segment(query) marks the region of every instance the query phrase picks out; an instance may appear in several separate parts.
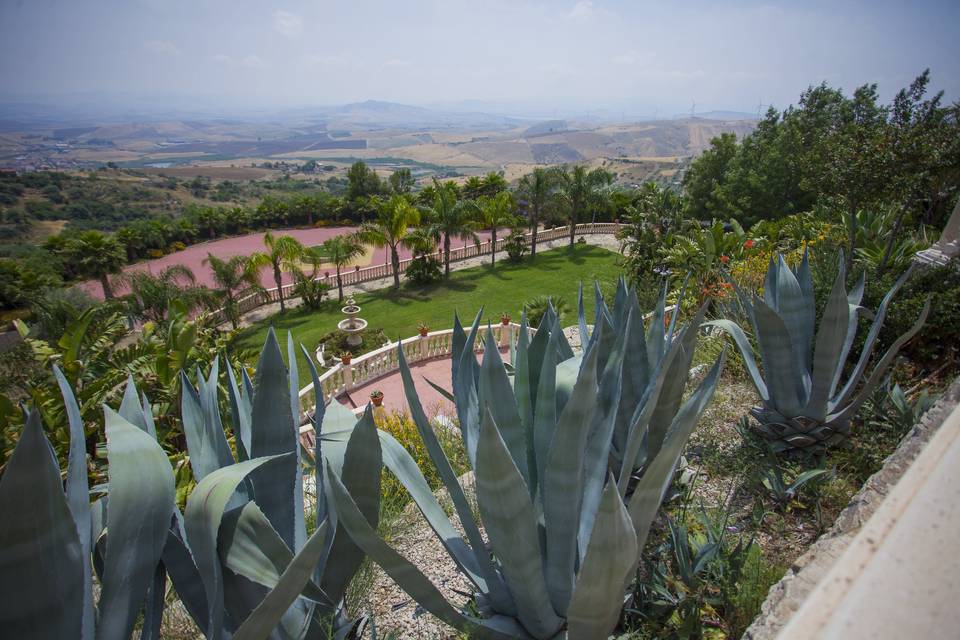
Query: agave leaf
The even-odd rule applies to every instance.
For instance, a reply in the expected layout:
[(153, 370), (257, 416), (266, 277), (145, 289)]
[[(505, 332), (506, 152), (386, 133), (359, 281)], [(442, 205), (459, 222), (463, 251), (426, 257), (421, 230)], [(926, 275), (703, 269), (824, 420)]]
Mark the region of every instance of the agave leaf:
[(251, 444), (251, 457), (257, 458), (287, 454), (293, 454), (250, 474), (250, 480), (257, 503), (289, 547), (295, 548), (297, 518), (294, 500), (296, 485), (302, 481), (301, 474), (296, 455), (299, 447), (299, 435), (296, 423), (291, 413), (287, 372), (275, 334), (271, 327), (268, 333), (256, 370), (255, 392), (252, 403)]
[(213, 422), (208, 400), (206, 408), (200, 395), (185, 373), (181, 372), (181, 413), (184, 432), (194, 477), (198, 482), (215, 470), (232, 464), (234, 460), (222, 428)]
[[(526, 351), (527, 355), (527, 364), (528, 386), (530, 395), (531, 417), (532, 421), (537, 405), (537, 394), (540, 388), (540, 376), (543, 369), (543, 363), (551, 337), (551, 325), (546, 324), (546, 313), (529, 344)], [(552, 351), (556, 351), (555, 345)], [(523, 415), (521, 405), (521, 416)], [(531, 429), (533, 424), (531, 420)]]
[(507, 444), (515, 463), (526, 481), (531, 482), (527, 462), (527, 435), (523, 427), (513, 396), (513, 392), (496, 343), (492, 331), (488, 329), (486, 336), (484, 355), (479, 378), (478, 401), (479, 407), (490, 410), (497, 424), (501, 426), (501, 435)]
[(141, 392), (141, 399), (142, 413), (146, 426), (146, 431), (153, 439), (157, 440), (157, 433), (155, 423), (154, 421), (152, 408), (145, 393)]
[(141, 631), (140, 640), (159, 640), (166, 593), (166, 571), (161, 561), (157, 566), (147, 591)]
[(217, 640), (222, 636), (224, 615), (223, 576), (217, 548), (217, 538), (225, 508), (238, 487), (250, 473), (271, 463), (278, 464), (293, 456), (289, 453), (248, 460), (213, 471), (199, 482), (188, 499), (185, 516), (185, 529), (199, 574), (203, 582), (208, 606), (208, 618), (201, 627), (209, 640)]
[[(671, 365), (683, 347), (681, 341), (675, 341), (664, 357), (658, 364), (654, 372), (654, 380), (645, 392), (632, 418), (626, 447), (623, 453), (618, 479), (618, 488), (622, 497), (626, 497), (626, 492), (643, 444), (646, 439), (651, 418), (657, 407)], [(648, 461), (654, 457), (647, 455)]]
[(842, 354), (842, 345), (846, 341), (850, 312), (847, 294), (845, 287), (845, 274), (842, 267), (836, 279), (824, 310), (816, 340), (813, 365), (813, 385), (804, 415), (823, 421), (826, 416), (831, 384), (835, 375), (843, 367)]
[(794, 417), (798, 415), (803, 405), (802, 399), (804, 395), (800, 372), (800, 364), (791, 343), (791, 337), (785, 324), (778, 314), (763, 302), (758, 300), (754, 306), (758, 327), (757, 341), (761, 352), (771, 401), (778, 411), (786, 417)]
[(227, 361), (228, 390), (231, 409), (232, 425), (235, 437), (239, 461), (244, 461), (250, 458), (252, 409), (251, 398), (240, 393), (232, 365)]
[(620, 399), (625, 346), (628, 337), (625, 332), (621, 332), (608, 358), (599, 382), (596, 407), (591, 423), (584, 460), (583, 502), (582, 500), (578, 540), (581, 566), (587, 549), (587, 541), (593, 528), (596, 515), (609, 466), (612, 433)]
[(647, 355), (650, 369), (653, 370), (662, 359), (666, 349), (664, 323), (667, 285), (665, 282), (663, 291), (651, 317), (646, 340)]
[(600, 502), (597, 515), (567, 614), (568, 624), (567, 639), (572, 640), (588, 640), (607, 637), (616, 625), (622, 606), (622, 598), (629, 579), (633, 572), (633, 565), (626, 559), (638, 557), (637, 536), (625, 507), (620, 499), (614, 479), (610, 475)]
[(779, 267), (777, 271), (777, 313), (787, 330), (803, 389), (802, 399), (807, 397), (810, 387), (810, 364), (815, 318), (815, 306), (808, 305), (805, 295), (796, 276), (786, 263), (782, 255), (778, 255)]
[[(379, 519), (380, 501), (380, 481), (382, 461), (381, 450), (370, 405), (352, 431), (346, 446), (341, 474), (343, 483), (355, 498), (357, 505), (371, 526), (376, 527)], [(340, 602), (350, 581), (362, 562), (364, 553), (349, 537), (340, 522), (338, 513), (333, 535), (333, 543), (325, 558), (323, 575), (320, 586), (333, 602)]]
[(646, 445), (646, 455), (649, 460), (655, 457), (680, 404), (686, 384), (700, 329), (709, 303), (705, 303), (700, 308), (697, 314), (683, 330), (679, 337), (675, 342), (678, 346), (678, 351), (667, 368), (662, 388), (656, 399), (656, 405), (650, 417)]
[[(463, 490), (423, 410), (404, 354), (401, 349), (398, 353), (398, 361), (406, 399), (413, 420), (432, 460), (446, 488), (475, 555), (476, 563), (472, 580), (480, 587), (476, 574), (479, 573), (490, 592), (492, 603), (496, 611), (511, 615), (515, 608), (485, 549), (485, 544)], [(420, 485), (414, 494), (415, 483), (408, 484), (396, 469), (392, 469), (410, 493), (436, 532), (440, 534), (438, 527), (445, 528), (441, 521), (446, 521), (446, 517), (439, 518), (425, 510), (424, 503), (432, 511), (433, 493), (424, 491)], [(466, 569), (470, 567), (470, 562), (448, 547), (454, 558)], [(447, 546), (449, 531), (446, 535), (439, 535)], [(427, 492), (432, 500), (421, 504)], [(468, 577), (473, 572), (467, 571)], [(430, 516), (435, 516), (436, 522)]]
[(38, 412), (30, 410), (19, 440), (0, 479), (0, 539), (0, 625), (6, 637), (32, 639), (75, 638), (83, 627), (84, 598), (83, 550), (69, 505), (62, 488), (58, 466), (45, 437)]
[(104, 407), (105, 415), (110, 485), (110, 507), (107, 513), (107, 539), (97, 633), (98, 638), (128, 637), (132, 631), (138, 613), (162, 553), (175, 503), (173, 475), (167, 456), (157, 442), (141, 429), (129, 423), (111, 409)]
[(773, 256), (771, 256), (765, 278), (763, 295), (765, 304), (773, 310), (778, 310), (778, 293), (777, 284), (779, 276), (779, 261)]
[[(283, 572), (294, 558), (294, 554), (275, 531), (255, 502), (248, 502), (242, 507), (226, 514), (221, 524), (219, 551), (223, 564), (235, 573), (270, 589), (277, 585)], [(328, 597), (311, 579), (301, 586), (303, 596), (317, 603), (332, 605)], [(318, 556), (312, 565), (317, 565)]]
[(529, 492), (506, 447), (488, 410), (484, 416), (478, 444), (476, 474), (477, 498), (482, 518), (494, 553), (499, 560), (508, 586), (517, 606), (517, 617), (526, 630), (535, 637), (549, 638), (562, 627), (563, 621), (556, 613), (551, 604), (543, 571), (538, 529)]
[[(543, 481), (548, 451), (557, 423), (556, 419), (558, 408), (556, 397), (557, 346), (559, 329), (552, 333), (542, 359), (537, 391), (533, 427), (533, 438), (537, 484), (538, 490)], [(543, 331), (542, 327), (538, 332)]]
[[(865, 286), (865, 272), (861, 272), (857, 283), (848, 295), (849, 314), (845, 340), (843, 344), (839, 360), (840, 363), (846, 363), (857, 333), (859, 317), (863, 310), (860, 306)], [(835, 395), (843, 372), (843, 365), (836, 369), (832, 378), (829, 395), (832, 399)], [(843, 261), (841, 257), (841, 266)]]
[(581, 280), (578, 290), (578, 326), (581, 345), (581, 348), (585, 351), (591, 339), (585, 318), (585, 311), (583, 293), (583, 284)]
[(557, 424), (548, 452), (542, 489), (544, 521), (547, 532), (545, 574), (553, 609), (561, 616), (565, 615), (573, 589), (576, 563), (578, 559), (577, 540), (584, 482), (584, 455), (592, 414), (596, 409), (597, 387), (597, 349), (595, 345), (585, 356), (578, 380)]
[(437, 588), (411, 563), (380, 539), (356, 506), (346, 488), (329, 465), (325, 467), (326, 483), (330, 497), (342, 524), (356, 543), (375, 562), (407, 593), (424, 609), (453, 627), (473, 637), (495, 640), (507, 640), (516, 636), (503, 634), (480, 626), (477, 621), (467, 617), (449, 604)]
[(724, 330), (733, 338), (744, 361), (748, 372), (755, 387), (762, 400), (767, 404), (771, 400), (766, 384), (756, 364), (752, 346), (744, 332), (737, 324), (730, 320), (721, 319), (706, 322), (704, 326), (715, 326)]
[[(72, 389), (58, 366), (54, 365), (53, 370), (63, 398), (70, 432), (70, 441), (66, 482), (66, 499), (77, 530), (81, 551), (83, 586), (83, 618), (80, 640), (92, 640), (94, 636), (94, 614), (92, 598), (91, 548), (92, 538), (91, 529), (92, 525), (90, 503), (84, 425), (76, 399)], [(0, 513), (16, 513), (18, 512), (2, 510)]]
[(175, 508), (162, 556), (162, 562), (181, 601), (196, 624), (202, 628), (207, 624), (209, 613), (204, 586), (186, 538), (182, 514)]
[(457, 372), (457, 378), (452, 381), (454, 395), (457, 399), (456, 408), (465, 448), (472, 464), (475, 460), (476, 443), (479, 429), (479, 414), (477, 394), (477, 381), (479, 370), (474, 351), (474, 347), (482, 311), (476, 317), (466, 340), (459, 358), (460, 362)]
[(300, 419), (299, 396), (299, 379), (295, 345), (293, 339), (292, 332), (288, 332), (288, 339), (287, 350), (289, 366), (289, 382), (291, 414), (293, 420), (294, 436), (295, 442), (294, 447), (296, 463), (296, 469), (293, 498), (294, 512), (294, 551), (299, 552), (305, 543), (307, 536), (305, 522), (302, 472), (303, 468), (299, 432)]
[(132, 373), (128, 375), (126, 385), (119, 410), (119, 414), (130, 423), (146, 431), (148, 430), (143, 414), (143, 410)]
[(914, 268), (912, 263), (911, 267), (906, 270), (884, 297), (876, 313), (875, 318), (862, 349), (860, 357), (852, 373), (840, 393), (831, 400), (829, 411), (832, 412), (848, 403), (867, 368), (875, 343), (879, 336), (890, 303), (898, 291), (912, 274)]
[(628, 502), (628, 509), (637, 537), (638, 554), (644, 547), (649, 530), (665, 494), (670, 485), (676, 465), (692, 430), (702, 412), (711, 399), (722, 370), (725, 359), (723, 352), (697, 389), (681, 407), (659, 453), (647, 466)]
[(247, 618), (233, 635), (233, 640), (257, 640), (267, 637), (277, 625), (290, 606), (310, 583), (310, 576), (325, 547), (325, 540), (329, 532), (328, 523), (322, 523), (298, 553), (288, 563), (273, 588)]
[[(914, 325), (905, 333), (897, 338), (877, 364), (870, 376), (853, 400), (839, 411), (828, 416), (828, 421), (844, 421), (852, 417), (881, 381), (887, 369), (902, 346), (912, 338), (922, 327), (926, 320), (930, 310), (931, 297), (928, 297)], [(831, 412), (843, 406), (831, 404)]]
[(446, 400), (452, 403), (455, 403), (455, 396), (449, 391), (445, 388), (432, 381), (424, 376), (423, 379)]
[[(327, 508), (323, 486), (321, 434), (325, 415), (326, 406), (317, 370), (309, 353), (301, 343), (300, 347), (308, 365), (314, 387), (314, 413), (310, 420), (314, 428), (315, 433), (313, 454), (315, 463), (314, 475), (315, 485), (315, 505), (316, 511), (315, 524), (318, 528), (321, 522), (327, 519)], [(318, 567), (313, 579), (318, 581), (322, 578)]]

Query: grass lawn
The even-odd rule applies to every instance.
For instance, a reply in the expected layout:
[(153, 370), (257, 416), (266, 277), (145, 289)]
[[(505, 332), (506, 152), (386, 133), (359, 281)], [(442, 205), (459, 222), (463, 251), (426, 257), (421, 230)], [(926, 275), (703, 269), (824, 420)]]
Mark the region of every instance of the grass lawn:
[[(502, 312), (508, 312), (517, 323), (524, 302), (538, 295), (562, 296), (570, 309), (565, 324), (575, 323), (578, 285), (583, 280), (587, 318), (593, 315), (592, 281), (599, 280), (606, 292), (621, 272), (617, 262), (618, 254), (589, 244), (576, 245), (572, 253), (566, 247), (538, 253), (535, 262), (527, 258), (518, 266), (498, 261), (495, 270), (487, 265), (452, 272), (449, 280), (419, 288), (402, 285), (399, 290), (389, 288), (355, 296), (356, 303), (363, 308), (359, 316), (369, 321), (368, 329), (382, 328), (391, 339), (414, 336), (421, 321), (436, 330), (452, 327), (455, 311), (467, 325), (482, 305), (486, 322), (497, 323)], [(243, 331), (234, 342), (236, 347), (256, 354), (262, 346), (268, 327), (272, 324), (276, 329), (285, 353), (286, 333), (292, 331), (295, 340), (312, 352), (321, 336), (335, 329), (337, 322), (344, 318), (335, 297), (323, 310), (313, 311), (298, 309), (275, 315)], [(301, 383), (310, 378), (302, 355), (298, 353)]]

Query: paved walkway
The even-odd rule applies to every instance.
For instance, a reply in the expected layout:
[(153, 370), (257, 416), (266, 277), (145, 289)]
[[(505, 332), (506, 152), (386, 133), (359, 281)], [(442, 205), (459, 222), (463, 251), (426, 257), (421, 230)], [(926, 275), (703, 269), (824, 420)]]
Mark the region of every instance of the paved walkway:
[[(412, 364), (410, 369), (421, 404), (426, 414), (431, 417), (440, 415), (454, 417), (455, 409), (452, 403), (446, 399), (425, 380), (428, 379), (452, 394), (451, 361), (450, 357), (440, 357)], [(409, 406), (405, 398), (401, 376), (397, 371), (353, 389), (337, 399), (351, 409), (365, 406), (369, 401), (371, 391), (380, 390), (384, 395), (383, 407), (389, 412), (398, 411), (402, 413), (409, 413)], [(509, 349), (505, 347), (500, 349), (502, 359), (509, 363)], [(482, 354), (478, 354), (478, 363), (482, 358)]]

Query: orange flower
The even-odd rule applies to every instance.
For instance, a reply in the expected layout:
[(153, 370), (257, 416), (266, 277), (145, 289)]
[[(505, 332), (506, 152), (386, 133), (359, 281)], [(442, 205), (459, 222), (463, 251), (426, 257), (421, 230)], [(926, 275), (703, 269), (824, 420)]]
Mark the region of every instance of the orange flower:
[(723, 254), (720, 258), (720, 260), (723, 264), (727, 264), (728, 263), (730, 259), (728, 256), (724, 255)]
[(748, 239), (744, 244), (744, 248), (749, 249), (751, 249), (754, 245), (755, 244), (753, 239)]

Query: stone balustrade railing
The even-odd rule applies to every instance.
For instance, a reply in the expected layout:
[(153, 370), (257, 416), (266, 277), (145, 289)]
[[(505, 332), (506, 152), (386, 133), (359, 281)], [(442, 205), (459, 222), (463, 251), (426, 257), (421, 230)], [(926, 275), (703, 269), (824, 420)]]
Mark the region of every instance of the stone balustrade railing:
[[(357, 267), (352, 270), (343, 270), (340, 277), (344, 287), (385, 278), (392, 277), (392, 267), (388, 263), (363, 268)], [(279, 290), (275, 287), (260, 293), (242, 297), (236, 302), (241, 315), (267, 304), (279, 301)], [(478, 256), (490, 254), (492, 241), (488, 240), (477, 245), (469, 245), (450, 250), (451, 263)], [(619, 223), (587, 223), (576, 225), (576, 235), (614, 234), (622, 227)], [(540, 231), (537, 236), (537, 244), (569, 237), (569, 225)], [(316, 279), (329, 284), (332, 288), (336, 287), (336, 273), (326, 273)], [(281, 287), (285, 300), (295, 298), (294, 292), (295, 284), (291, 283)], [(221, 309), (210, 313), (215, 323), (227, 320)], [(403, 274), (413, 259), (400, 260), (399, 270)], [(507, 238), (497, 238), (497, 251), (505, 250)], [(525, 236), (528, 245), (532, 239), (532, 232), (528, 232)], [(442, 259), (442, 253), (438, 251), (431, 255), (438, 259)]]
[[(325, 403), (331, 401), (350, 390), (397, 371), (399, 367), (396, 341), (352, 359), (348, 365), (339, 362), (318, 377)], [(453, 329), (445, 329), (400, 340), (405, 358), (410, 363), (451, 355)], [(518, 323), (505, 324), (499, 323), (490, 328), (499, 347), (507, 347), (521, 329)], [(299, 391), (301, 417), (308, 415), (314, 408), (315, 395), (313, 382)], [(481, 325), (474, 349), (478, 354), (483, 352), (488, 327)]]

